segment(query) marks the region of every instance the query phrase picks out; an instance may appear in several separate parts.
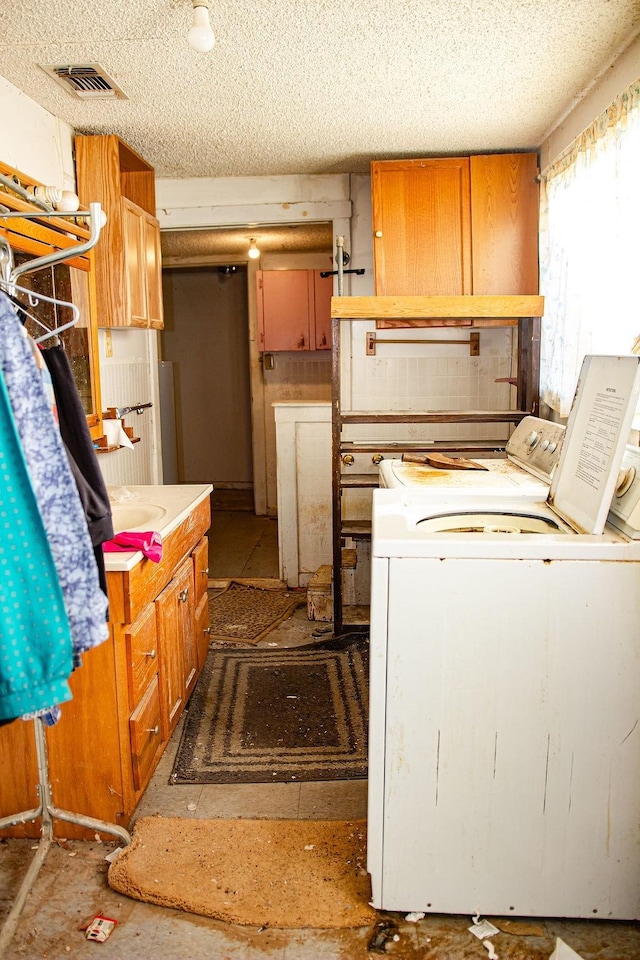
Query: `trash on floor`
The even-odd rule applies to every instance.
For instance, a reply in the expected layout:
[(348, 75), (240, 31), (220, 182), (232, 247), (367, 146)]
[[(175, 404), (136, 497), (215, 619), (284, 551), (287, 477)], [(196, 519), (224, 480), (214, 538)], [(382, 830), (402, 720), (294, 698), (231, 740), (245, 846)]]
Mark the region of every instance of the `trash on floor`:
[(106, 941), (113, 931), (118, 921), (114, 919), (105, 917), (97, 914), (85, 929), (85, 936), (87, 940), (98, 942), (102, 942)]
[(477, 921), (475, 916), (474, 918), (474, 924), (468, 928), (471, 933), (479, 939), (482, 939), (499, 933), (501, 931), (488, 920)]
[(123, 847), (118, 847), (104, 857), (105, 861), (112, 864), (115, 860), (125, 848)]
[(559, 938), (557, 938), (555, 948), (549, 960), (583, 960), (583, 958), (564, 942)]
[(396, 923), (391, 919), (385, 918), (376, 923), (367, 948), (368, 952), (387, 953), (387, 944), (393, 941), (397, 943), (398, 931)]

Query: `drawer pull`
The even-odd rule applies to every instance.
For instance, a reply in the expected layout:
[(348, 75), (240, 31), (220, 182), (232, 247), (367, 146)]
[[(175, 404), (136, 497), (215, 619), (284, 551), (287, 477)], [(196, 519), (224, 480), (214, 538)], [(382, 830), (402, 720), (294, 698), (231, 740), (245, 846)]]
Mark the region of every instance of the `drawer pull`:
[(179, 594), (179, 600), (182, 602), (186, 602), (189, 592), (189, 588), (187, 585)]
[(212, 633), (211, 632), (211, 627), (206, 627), (204, 628), (203, 629), (203, 633), (208, 634)]
[(208, 575), (209, 573), (209, 567), (208, 567), (203, 570), (204, 575), (205, 574)]
[(159, 725), (155, 725), (154, 728), (149, 728), (145, 731), (153, 735), (158, 735), (160, 731), (160, 729)]
[(157, 651), (155, 648), (150, 651), (144, 653), (145, 656), (151, 658), (151, 659), (155, 659), (157, 655)]

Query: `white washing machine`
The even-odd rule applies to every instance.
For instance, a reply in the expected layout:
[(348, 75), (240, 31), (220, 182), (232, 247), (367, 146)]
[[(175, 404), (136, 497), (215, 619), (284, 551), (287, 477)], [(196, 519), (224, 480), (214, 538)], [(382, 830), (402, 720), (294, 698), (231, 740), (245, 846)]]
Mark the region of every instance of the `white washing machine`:
[(379, 485), (383, 488), (420, 488), (431, 493), (467, 496), (476, 493), (491, 496), (520, 496), (542, 500), (546, 498), (554, 470), (559, 460), (565, 429), (563, 425), (529, 415), (519, 423), (505, 447), (505, 456), (473, 458), (474, 462), (482, 466), (484, 470), (449, 470), (396, 459), (382, 460), (379, 467)]
[[(640, 544), (606, 522), (640, 386), (639, 358), (590, 357), (585, 360), (552, 488), (546, 502), (426, 496), (416, 489), (374, 490), (372, 568), (368, 858), (375, 906), (386, 910), (629, 919), (640, 919)], [(640, 511), (640, 479), (625, 477), (626, 490), (613, 506), (630, 531)]]

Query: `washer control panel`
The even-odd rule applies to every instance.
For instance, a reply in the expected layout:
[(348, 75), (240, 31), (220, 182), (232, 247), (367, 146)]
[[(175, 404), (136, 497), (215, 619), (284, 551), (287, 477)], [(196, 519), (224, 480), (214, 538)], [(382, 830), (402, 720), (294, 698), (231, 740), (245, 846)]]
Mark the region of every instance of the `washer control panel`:
[(608, 522), (632, 539), (640, 539), (640, 448), (628, 445), (625, 450), (609, 515)]
[(565, 430), (564, 425), (527, 415), (516, 427), (506, 446), (507, 456), (530, 473), (550, 483), (559, 458)]

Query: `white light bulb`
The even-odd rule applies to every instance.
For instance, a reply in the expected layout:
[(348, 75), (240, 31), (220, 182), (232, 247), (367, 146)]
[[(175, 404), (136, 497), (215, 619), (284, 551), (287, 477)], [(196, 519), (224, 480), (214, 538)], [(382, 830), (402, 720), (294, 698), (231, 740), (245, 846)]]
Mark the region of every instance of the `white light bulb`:
[(209, 17), (209, 10), (207, 6), (203, 5), (198, 5), (193, 7), (193, 18), (192, 25), (188, 33), (188, 42), (191, 47), (197, 51), (202, 53), (210, 51), (213, 47), (215, 43), (215, 37), (211, 28)]
[(260, 250), (257, 248), (255, 239), (250, 239), (250, 245), (248, 251), (248, 257), (252, 259), (258, 259), (260, 256)]

